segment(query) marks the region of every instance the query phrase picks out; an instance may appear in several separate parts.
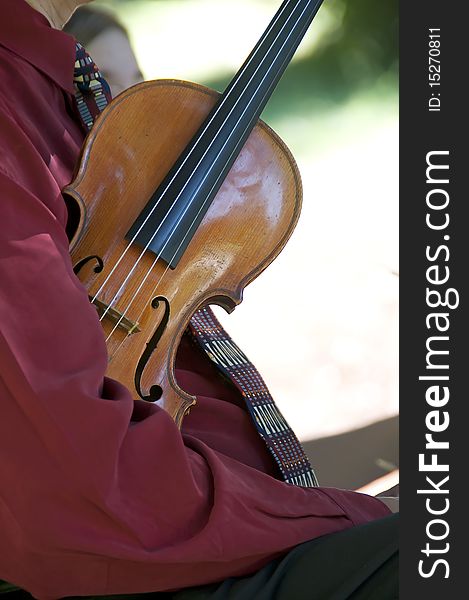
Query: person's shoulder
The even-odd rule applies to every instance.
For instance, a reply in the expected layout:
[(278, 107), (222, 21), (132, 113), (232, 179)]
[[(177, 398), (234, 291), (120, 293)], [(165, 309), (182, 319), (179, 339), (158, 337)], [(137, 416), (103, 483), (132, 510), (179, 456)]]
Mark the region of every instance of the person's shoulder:
[(12, 102), (17, 103), (27, 99), (34, 91), (39, 79), (43, 77), (41, 73), (31, 64), (22, 57), (0, 44), (0, 99), (3, 99), (6, 105), (10, 105)]
[(0, 45), (0, 143), (3, 148), (6, 142), (11, 148), (11, 140), (19, 135), (23, 141), (25, 137), (29, 139), (35, 129), (34, 123), (39, 122), (46, 107), (52, 105), (56, 95), (53, 82), (43, 73), (25, 59), (7, 48)]
[[(14, 105), (23, 98), (27, 83), (24, 75), (24, 71), (23, 60), (8, 49), (0, 45), (0, 123), (5, 124), (5, 120), (11, 121), (14, 116)], [(3, 137), (5, 126), (0, 133)]]
[(25, 144), (24, 128), (28, 118), (28, 108), (34, 95), (34, 90), (31, 93), (31, 86), (34, 88), (34, 68), (22, 58), (0, 44), (0, 168), (3, 173), (11, 176), (15, 173), (18, 155), (23, 152)]

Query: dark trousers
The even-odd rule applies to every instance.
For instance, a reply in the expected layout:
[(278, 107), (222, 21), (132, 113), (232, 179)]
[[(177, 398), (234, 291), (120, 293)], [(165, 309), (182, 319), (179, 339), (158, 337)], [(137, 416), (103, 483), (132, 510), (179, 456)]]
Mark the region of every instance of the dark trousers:
[[(252, 575), (239, 578), (230, 578), (219, 583), (184, 590), (174, 593), (154, 593), (99, 597), (115, 600), (252, 600), (394, 600), (398, 598), (398, 531), (399, 515), (395, 514), (369, 523), (315, 539), (297, 546), (282, 558), (273, 561)], [(31, 597), (23, 592), (9, 592), (3, 597), (9, 600)]]
[(253, 575), (241, 578), (230, 578), (220, 583), (186, 590), (173, 595), (174, 600), (346, 600), (393, 600), (398, 598), (398, 530), (399, 516), (395, 514), (378, 520), (304, 543), (296, 547), (281, 559), (275, 560)]

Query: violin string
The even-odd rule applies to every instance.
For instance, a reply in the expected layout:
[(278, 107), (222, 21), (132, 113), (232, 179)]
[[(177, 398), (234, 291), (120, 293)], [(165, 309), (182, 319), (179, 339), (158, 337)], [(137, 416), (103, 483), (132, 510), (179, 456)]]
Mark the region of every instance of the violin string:
[[(202, 156), (193, 170), (192, 174), (187, 180), (184, 185), (175, 198), (162, 220), (141, 252), (138, 258), (113, 297), (100, 317), (101, 322), (118, 299), (121, 293), (124, 289), (127, 283), (132, 276), (149, 247), (166, 220), (169, 216), (171, 210), (177, 202), (180, 196), (190, 182), (195, 171), (209, 151), (215, 140), (215, 137), (209, 144)], [(126, 253), (130, 246), (137, 237), (139, 232), (148, 220), (155, 209), (162, 200), (172, 181), (174, 181), (175, 175), (162, 193), (147, 217), (129, 244), (124, 253)], [(278, 33), (270, 47), (269, 52), (274, 44), (285, 29), (288, 23), (293, 16), (296, 10), (300, 5), (302, 0), (299, 0), (294, 9), (290, 14)], [(256, 74), (266, 59), (269, 53), (267, 52), (245, 86), (245, 90), (253, 80)], [(235, 109), (242, 98), (244, 94), (241, 94), (236, 101), (228, 114), (225, 118), (221, 128), (227, 123), (230, 116)], [(97, 292), (95, 298), (111, 275), (112, 270), (108, 277)], [(303, 14), (311, 1), (308, 0), (307, 4), (302, 13)], [(189, 205), (184, 212), (181, 218), (186, 214)], [(300, 17), (293, 27), (298, 23), (302, 15)], [(181, 222), (180, 218), (176, 226)], [(159, 255), (161, 258), (162, 249)], [(113, 270), (117, 267), (117, 262)], [(123, 320), (119, 319), (119, 324)], [(288, 41), (290, 36), (286, 37)], [(282, 46), (282, 50), (285, 44), (285, 42)]]
[[(106, 340), (107, 342), (119, 326), (136, 298), (139, 292), (148, 278), (172, 237), (173, 233), (184, 217), (189, 207), (188, 205), (183, 212), (172, 232), (154, 260), (143, 280), (134, 294), (121, 316), (108, 336)], [(169, 265), (177, 254), (190, 231), (192, 227), (189, 227), (174, 254), (167, 267), (153, 289), (152, 296), (156, 293), (156, 290), (162, 279), (169, 269)], [(274, 60), (278, 57), (291, 36), (292, 31), (287, 37), (277, 54)], [(298, 24), (309, 5), (311, 0), (308, 1), (294, 26)], [(192, 223), (192, 225), (196, 222), (199, 215), (206, 205), (207, 200), (199, 209)], [(254, 94), (238, 120), (238, 124), (256, 95)], [(272, 64), (258, 86), (258, 90), (272, 68)], [(220, 178), (218, 177), (207, 196), (209, 198), (211, 192), (216, 186)], [(202, 186), (206, 178), (210, 173), (210, 168), (196, 191)], [(220, 152), (221, 153), (228, 142), (233, 132), (232, 132), (225, 142)], [(269, 88), (264, 95), (263, 100), (270, 93)], [(302, 29), (301, 30), (297, 37), (305, 35)], [(137, 323), (143, 314), (145, 307), (137, 319)], [(115, 351), (117, 352), (126, 338), (124, 339)], [(310, 24), (306, 24), (303, 29), (306, 31)], [(289, 60), (287, 56), (282, 65), (282, 66)]]
[[(101, 322), (104, 318), (119, 297), (125, 286), (132, 275), (168, 216), (171, 209), (177, 201), (180, 195), (191, 180), (193, 175), (191, 175), (185, 183), (182, 189), (175, 198), (171, 207), (162, 220), (146, 245), (141, 252), (138, 258), (102, 314), (100, 318)], [(275, 42), (287, 26), (295, 11), (301, 3), (301, 0), (296, 5), (294, 10), (289, 16), (281, 28), (270, 48), (272, 48)], [(225, 120), (223, 124), (224, 126), (227, 122), (229, 117), (243, 96), (244, 95), (240, 95)], [(259, 69), (267, 58), (268, 56), (268, 52), (264, 57), (249, 80), (250, 83)], [(308, 0), (303, 10), (292, 29), (297, 25), (312, 0)], [(190, 203), (184, 210), (174, 229), (176, 229), (190, 207)], [(292, 32), (290, 32), (276, 56), (274, 60), (277, 58), (290, 38)], [(115, 327), (109, 335), (111, 335), (115, 331), (122, 321), (127, 310), (127, 307)], [(158, 260), (172, 236), (171, 233), (164, 246), (160, 250), (156, 260)], [(194, 169), (193, 173), (200, 163), (210, 148), (214, 140), (212, 140), (204, 154)], [(209, 168), (202, 182), (197, 189), (197, 191), (211, 172), (211, 168)], [(261, 84), (265, 79), (272, 67), (270, 67), (262, 79)], [(249, 106), (255, 96), (254, 94), (247, 106)], [(247, 109), (246, 107), (241, 116), (241, 119)], [(226, 145), (226, 141), (222, 148), (223, 149)], [(228, 141), (232, 135), (228, 136)], [(236, 122), (239, 123), (240, 119)]]
[[(93, 297), (91, 302), (94, 302), (102, 291), (137, 238), (139, 234), (161, 201), (171, 185), (187, 161), (198, 146), (200, 140), (223, 107), (233, 93), (235, 87), (233, 87), (226, 95), (221, 102), (199, 136), (198, 140), (190, 150), (161, 194), (158, 200), (136, 232), (132, 239), (128, 243), (124, 251)], [(282, 15), (291, 2), (286, 2), (274, 17), (258, 43), (249, 61), (247, 61), (244, 67), (238, 74), (240, 78), (251, 65), (266, 39), (279, 20)], [(115, 299), (114, 297), (106, 309), (100, 320), (102, 320), (112, 306)], [(156, 231), (154, 236), (165, 221), (165, 217)], [(138, 262), (147, 249), (148, 245), (143, 251), (138, 260)], [(177, 199), (175, 199), (168, 212), (173, 208)], [(212, 142), (208, 146), (207, 151), (211, 148)], [(252, 82), (252, 76), (248, 83)]]
[[(107, 342), (122, 322), (141, 289), (151, 273), (154, 267), (160, 258), (166, 246), (172, 238), (173, 233), (170, 235), (154, 260), (143, 280), (131, 299), (121, 316), (108, 336), (105, 342)], [(151, 294), (150, 299), (154, 296), (159, 285), (169, 269), (169, 265), (177, 254), (184, 243), (192, 227), (191, 225), (187, 230), (183, 238), (174, 253), (166, 268), (156, 283)], [(201, 206), (192, 222), (194, 224), (207, 203), (211, 193), (218, 183), (220, 175), (213, 185), (210, 191), (207, 195), (207, 199)], [(287, 37), (277, 54), (273, 62), (279, 56), (292, 34), (293, 30)], [(256, 95), (254, 93), (250, 100), (246, 106), (237, 123), (239, 123)], [(308, 0), (307, 3), (295, 24), (294, 27), (300, 22), (302, 17), (312, 0)], [(127, 334), (113, 353), (112, 356), (119, 350), (130, 334)], [(179, 219), (173, 231), (177, 229), (178, 224), (180, 223), (188, 209), (187, 207)], [(148, 303), (145, 303), (143, 308), (136, 320), (137, 323), (141, 318)], [(272, 64), (265, 74), (258, 87), (260, 87), (272, 68)], [(236, 126), (235, 126), (225, 142), (220, 152), (221, 153), (232, 135)], [(210, 173), (210, 169), (200, 184), (196, 191), (202, 186), (206, 178)], [(262, 99), (263, 100), (269, 95), (270, 88), (265, 93)], [(303, 30), (301, 30), (297, 37), (304, 35)], [(289, 60), (287, 56), (281, 67)], [(307, 30), (309, 23), (303, 28)]]

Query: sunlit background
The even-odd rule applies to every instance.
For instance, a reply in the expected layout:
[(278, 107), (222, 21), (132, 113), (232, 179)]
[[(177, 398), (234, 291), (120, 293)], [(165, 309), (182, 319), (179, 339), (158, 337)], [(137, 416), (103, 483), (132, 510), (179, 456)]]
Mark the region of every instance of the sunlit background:
[[(262, 118), (279, 133), (295, 155), (304, 183), (304, 206), (301, 220), (289, 244), (271, 267), (246, 290), (243, 304), (231, 315), (216, 311), (226, 327), (260, 370), (282, 410), (302, 441), (364, 425), (398, 413), (397, 386), (398, 209), (397, 98), (397, 3), (393, 0), (326, 0), (265, 111)], [(146, 79), (175, 78), (195, 81), (222, 91), (260, 36), (280, 4), (280, 0), (104, 0), (98, 3), (116, 12), (128, 29)]]

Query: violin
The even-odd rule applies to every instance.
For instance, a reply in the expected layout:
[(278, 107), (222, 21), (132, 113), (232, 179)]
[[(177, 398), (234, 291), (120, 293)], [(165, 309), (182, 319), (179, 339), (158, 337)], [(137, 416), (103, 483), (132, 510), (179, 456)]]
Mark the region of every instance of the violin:
[(98, 311), (106, 339), (109, 358), (107, 374), (127, 386), (140, 400), (156, 402), (170, 414), (179, 426), (196, 399), (178, 386), (173, 369), (178, 344), (193, 314), (204, 305), (217, 304), (230, 312), (242, 301), (243, 289), (274, 260), (287, 243), (299, 218), (302, 198), (301, 178), (293, 156), (279, 137), (258, 118), (320, 7), (322, 0), (285, 0), (260, 39), (223, 94), (194, 83), (175, 80), (160, 80), (139, 84), (122, 93), (103, 111), (86, 139), (74, 180), (64, 190), (73, 226), (70, 248), (74, 268)]

